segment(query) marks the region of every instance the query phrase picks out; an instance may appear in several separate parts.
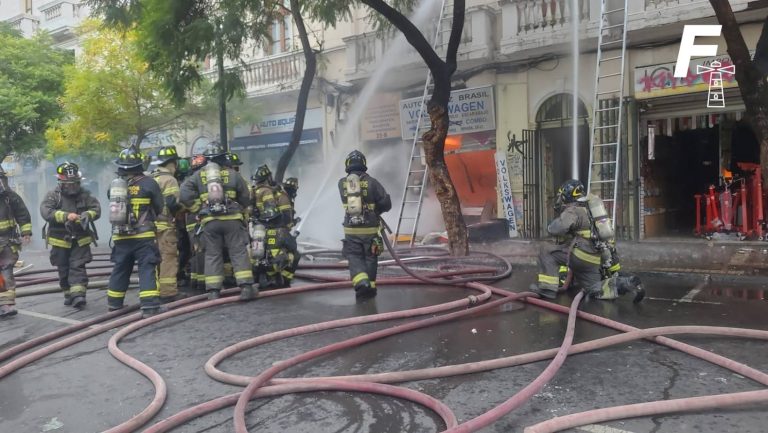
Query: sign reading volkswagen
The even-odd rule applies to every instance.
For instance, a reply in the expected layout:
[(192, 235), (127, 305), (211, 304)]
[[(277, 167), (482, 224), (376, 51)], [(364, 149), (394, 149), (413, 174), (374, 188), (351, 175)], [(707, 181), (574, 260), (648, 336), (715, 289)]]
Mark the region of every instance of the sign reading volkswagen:
[[(495, 130), (495, 113), (493, 93), (493, 86), (487, 86), (452, 91), (448, 107), (450, 122), (448, 135), (451, 135), (482, 131)], [(419, 128), (421, 133), (429, 129), (430, 124), (428, 115), (426, 111), (426, 104), (431, 96), (425, 99), (424, 110), (421, 110), (422, 97), (413, 98), (400, 101), (400, 118), (403, 140), (413, 139), (420, 110), (422, 118)]]

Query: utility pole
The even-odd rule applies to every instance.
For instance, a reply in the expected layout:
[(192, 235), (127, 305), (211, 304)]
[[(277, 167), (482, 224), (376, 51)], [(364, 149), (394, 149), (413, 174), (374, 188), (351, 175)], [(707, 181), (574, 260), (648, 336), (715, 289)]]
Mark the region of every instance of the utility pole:
[(217, 18), (216, 25), (216, 49), (218, 73), (219, 85), (219, 104), (220, 138), (220, 142), (225, 151), (229, 151), (227, 135), (227, 120), (225, 83), (224, 78), (224, 58), (221, 38), (222, 26), (221, 21)]

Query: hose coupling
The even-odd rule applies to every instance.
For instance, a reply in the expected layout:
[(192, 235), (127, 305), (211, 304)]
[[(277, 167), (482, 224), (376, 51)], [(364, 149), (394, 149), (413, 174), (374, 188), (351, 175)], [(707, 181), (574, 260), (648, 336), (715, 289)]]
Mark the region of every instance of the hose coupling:
[(473, 295), (469, 295), (468, 298), (469, 302), (469, 306), (474, 306), (478, 304), (479, 302), (479, 300), (477, 296)]

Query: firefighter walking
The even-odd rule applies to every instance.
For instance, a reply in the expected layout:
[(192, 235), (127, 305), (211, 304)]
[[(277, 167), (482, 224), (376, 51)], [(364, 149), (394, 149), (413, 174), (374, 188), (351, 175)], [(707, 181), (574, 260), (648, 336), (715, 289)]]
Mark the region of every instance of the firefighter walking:
[(134, 264), (138, 262), (139, 284), (140, 291), (139, 295), (142, 317), (149, 317), (160, 313), (165, 310), (161, 306), (157, 280), (157, 266), (161, 260), (156, 241), (156, 217), (164, 211), (164, 201), (160, 188), (154, 179), (143, 174), (143, 156), (136, 148), (123, 149), (115, 161), (118, 177), (111, 184), (108, 196), (110, 200), (109, 219), (113, 229), (112, 234), (113, 247), (111, 257), (114, 267), (109, 280), (108, 294), (108, 310), (113, 311), (123, 308), (126, 294)]
[[(565, 276), (570, 268), (572, 275), (572, 286), (584, 290), (593, 298), (608, 300), (615, 299), (628, 292), (635, 292), (635, 302), (641, 301), (644, 294), (637, 276), (618, 276), (619, 265), (613, 242), (612, 227), (600, 199), (595, 196), (587, 196), (583, 185), (580, 181), (572, 179), (567, 181), (559, 188), (555, 209), (559, 214), (547, 227), (548, 232), (559, 239), (558, 246), (542, 248), (539, 257), (538, 283), (531, 286), (532, 290), (549, 299), (555, 299), (558, 293), (564, 291)], [(595, 216), (598, 210), (605, 218), (601, 218), (601, 227), (596, 227)], [(598, 229), (601, 233), (598, 237)]]
[[(262, 289), (281, 287), (290, 287), (294, 275), (291, 269), (295, 257), (293, 253), (297, 248), (295, 244), (295, 238), (289, 234), (293, 219), (293, 209), (289, 196), (277, 186), (267, 165), (261, 165), (252, 178), (254, 185), (252, 196), (252, 218), (254, 226), (252, 230), (255, 246), (252, 251), (256, 264), (259, 286)], [(257, 246), (261, 243), (262, 231), (264, 232), (264, 249)]]
[(56, 168), (58, 184), (54, 190), (48, 192), (40, 206), (40, 213), (48, 227), (45, 234), (46, 243), (51, 246), (50, 263), (58, 269), (59, 284), (64, 295), (64, 305), (80, 309), (86, 304), (86, 291), (88, 283), (86, 264), (92, 261), (90, 244), (94, 242), (96, 234), (93, 222), (101, 216), (101, 207), (98, 200), (87, 190), (81, 187), (82, 176), (77, 165), (70, 162), (64, 162)]
[(345, 169), (347, 176), (339, 179), (338, 186), (345, 215), (343, 223), (345, 236), (343, 242), (342, 253), (349, 263), (350, 276), (358, 299), (374, 298), (377, 292), (376, 283), (378, 257), (383, 251), (383, 243), (380, 233), (380, 214), (391, 210), (391, 199), (382, 185), (374, 178), (367, 174), (367, 164), (365, 156), (359, 151), (355, 150), (348, 155), (345, 161)]
[(175, 176), (179, 158), (175, 146), (164, 146), (157, 153), (158, 167), (152, 174), (162, 193), (164, 201), (164, 207), (162, 213), (157, 216), (157, 240), (161, 258), (158, 282), (161, 303), (167, 303), (176, 300), (178, 295), (178, 283), (177, 276), (179, 268), (179, 241), (176, 226), (176, 214), (182, 209), (179, 202), (180, 194), (179, 184)]
[(219, 143), (214, 142), (209, 145), (204, 154), (207, 159), (206, 165), (185, 181), (181, 188), (181, 200), (183, 205), (190, 209), (199, 209), (198, 216), (205, 259), (205, 282), (210, 300), (219, 298), (223, 283), (223, 258), (225, 247), (228, 252), (234, 269), (234, 275), (237, 283), (241, 288), (241, 300), (249, 300), (256, 296), (259, 290), (253, 288), (253, 275), (247, 250), (249, 242), (244, 213), (249, 204), (250, 194), (247, 182), (236, 171), (226, 168), (229, 163), (225, 152)]
[(20, 196), (10, 189), (6, 174), (0, 165), (0, 318), (10, 317), (17, 314), (15, 307), (15, 280), (13, 274), (13, 269), (18, 259), (22, 244), (27, 246), (30, 242), (32, 230), (31, 217), (27, 208)]

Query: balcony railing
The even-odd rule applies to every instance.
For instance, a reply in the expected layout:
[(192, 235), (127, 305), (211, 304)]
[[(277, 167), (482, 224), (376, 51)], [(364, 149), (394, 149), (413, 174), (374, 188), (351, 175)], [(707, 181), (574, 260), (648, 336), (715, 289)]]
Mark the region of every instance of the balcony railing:
[(39, 11), (42, 17), (41, 24), (41, 28), (50, 32), (56, 41), (60, 42), (74, 37), (73, 29), (79, 25), (84, 17), (88, 15), (87, 9), (83, 10), (84, 6), (79, 1), (55, 0), (39, 7)]
[[(265, 94), (298, 89), (306, 68), (305, 58), (301, 50), (282, 54), (250, 60), (241, 69), (240, 74), (249, 97), (259, 96)], [(217, 77), (216, 66), (212, 64), (210, 69), (203, 75), (214, 81)]]
[[(549, 49), (554, 45), (563, 44), (570, 41), (572, 17), (576, 15), (571, 10), (572, 0), (500, 0), (502, 12), (502, 34), (499, 46), (501, 54), (510, 55), (533, 49)], [(676, 25), (680, 22), (715, 16), (709, 0), (627, 0), (627, 31), (632, 32), (650, 31), (655, 27)], [(601, 0), (579, 0), (576, 19), (580, 27), (580, 39), (597, 38), (601, 9)], [(734, 11), (740, 11), (746, 9), (751, 0), (729, 0)], [(614, 10), (620, 8), (625, 4), (625, 0), (605, 0), (607, 10)], [(621, 13), (611, 15), (611, 19), (622, 20)]]
[(21, 14), (7, 20), (11, 27), (21, 32), (24, 36), (29, 37), (37, 31), (39, 27), (39, 20), (33, 16), (28, 14)]
[[(481, 59), (490, 60), (494, 55), (492, 30), (494, 18), (494, 10), (489, 7), (470, 7), (465, 14), (465, 22), (458, 53), (458, 61), (465, 61)], [(348, 66), (346, 72), (350, 79), (362, 78), (370, 74), (379, 61), (392, 45), (397, 34), (382, 35), (377, 33), (366, 33), (345, 38)], [(440, 56), (444, 57), (451, 31), (449, 22), (441, 21), (442, 28), (437, 29), (438, 22), (434, 21), (422, 27), (422, 33), (433, 46)], [(406, 67), (414, 65), (423, 66), (423, 60), (415, 50), (406, 42), (402, 51), (393, 61), (393, 67)], [(436, 34), (438, 39), (434, 42)]]

